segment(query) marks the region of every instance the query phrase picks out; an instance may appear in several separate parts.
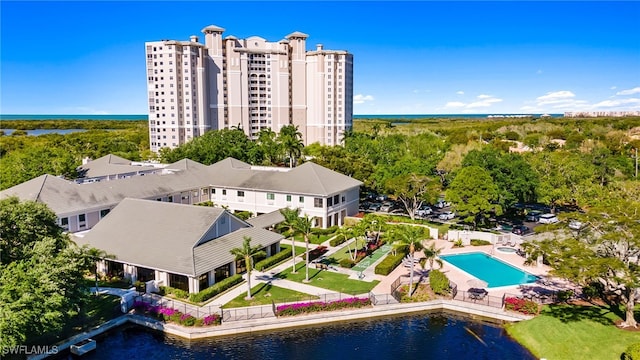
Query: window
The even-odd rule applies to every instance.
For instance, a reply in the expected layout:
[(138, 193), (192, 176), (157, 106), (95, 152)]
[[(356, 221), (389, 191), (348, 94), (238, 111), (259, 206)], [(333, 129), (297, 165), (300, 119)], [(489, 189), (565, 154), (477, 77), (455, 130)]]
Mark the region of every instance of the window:
[(335, 195), (333, 198), (333, 200), (334, 204), (338, 204), (340, 201), (339, 202), (340, 198), (339, 195)]
[(323, 206), (323, 199), (321, 198), (314, 198), (314, 207), (318, 208), (322, 208)]
[(333, 205), (333, 202), (331, 197), (330, 196), (327, 200), (327, 206), (329, 206), (329, 207)]
[(86, 220), (86, 215), (84, 214), (80, 214), (78, 217), (78, 221), (81, 222), (85, 222)]
[(266, 196), (267, 200), (274, 200), (275, 198), (275, 194), (273, 193), (267, 193)]
[(68, 229), (69, 221), (70, 220), (66, 217), (60, 219), (60, 223), (61, 227), (66, 228), (64, 229)]
[(292, 200), (292, 196), (290, 195), (286, 195), (286, 200), (287, 202), (291, 202)]
[(110, 211), (110, 209), (104, 209), (100, 211), (100, 218), (102, 218), (106, 216)]
[(244, 195), (244, 191), (237, 191), (237, 196), (240, 197), (244, 197), (245, 193)]
[(226, 189), (223, 189), (222, 191), (222, 195), (226, 195)]
[(299, 198), (299, 202), (302, 203), (304, 203), (304, 196), (300, 196)]

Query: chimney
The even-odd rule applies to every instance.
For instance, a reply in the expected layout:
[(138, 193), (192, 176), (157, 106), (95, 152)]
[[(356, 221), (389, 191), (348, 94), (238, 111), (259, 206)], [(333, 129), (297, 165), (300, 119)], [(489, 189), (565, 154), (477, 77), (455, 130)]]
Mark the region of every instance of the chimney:
[(199, 39), (198, 40), (198, 36), (193, 35), (191, 36), (190, 37), (191, 42), (197, 43)]
[(322, 51), (323, 49), (323, 45), (321, 44), (317, 44), (316, 47), (316, 51)]

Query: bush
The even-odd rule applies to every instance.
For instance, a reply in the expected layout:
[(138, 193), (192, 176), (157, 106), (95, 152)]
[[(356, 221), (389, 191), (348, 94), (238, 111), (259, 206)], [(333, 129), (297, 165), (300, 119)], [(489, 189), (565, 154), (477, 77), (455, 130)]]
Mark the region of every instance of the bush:
[(314, 228), (312, 229), (312, 233), (316, 235), (328, 235), (332, 234), (336, 232), (338, 228), (338, 226), (332, 226), (330, 227), (325, 229), (319, 228)]
[(509, 297), (505, 299), (505, 310), (515, 311), (530, 315), (534, 315), (538, 313), (539, 308), (538, 304), (530, 300), (521, 299), (513, 297)]
[(283, 250), (276, 254), (263, 260), (259, 261), (254, 264), (254, 268), (259, 271), (263, 271), (268, 268), (292, 256), (292, 249), (287, 249)]
[(471, 239), (470, 242), (471, 245), (474, 246), (480, 246), (491, 245), (491, 242), (489, 241), (477, 239)]
[(221, 325), (221, 320), (220, 315), (216, 314), (208, 315), (202, 319), (198, 319), (189, 314), (184, 314), (178, 310), (160, 305), (153, 305), (140, 301), (134, 301), (133, 308), (146, 314), (152, 316), (161, 320), (174, 322), (184, 326), (204, 326)]
[(188, 299), (193, 302), (202, 302), (207, 300), (221, 293), (237, 284), (241, 283), (244, 280), (240, 274), (236, 274), (217, 283), (208, 288), (205, 289), (195, 294), (191, 294)]
[(189, 297), (189, 293), (186, 291), (179, 289), (167, 286), (160, 286), (159, 289), (159, 294), (163, 296), (171, 294), (177, 298), (181, 299), (185, 299)]
[(329, 241), (330, 246), (334, 247), (344, 243), (347, 240), (343, 237), (336, 237)]
[(602, 292), (602, 285), (596, 282), (590, 284), (583, 287), (582, 289), (582, 293), (585, 299), (590, 300), (594, 298), (599, 297)]
[(355, 262), (349, 258), (344, 258), (339, 261), (339, 265), (342, 267), (347, 268), (352, 268), (355, 264)]
[(556, 293), (557, 300), (560, 302), (566, 302), (572, 298), (574, 294), (572, 290), (561, 290)]
[[(318, 247), (314, 249), (309, 251), (309, 261), (312, 261), (319, 257), (328, 251), (328, 248), (325, 246), (318, 246)], [(306, 253), (302, 255), (302, 259), (306, 259)]]
[(304, 303), (300, 303), (281, 305), (276, 308), (276, 312), (277, 316), (290, 316), (321, 311), (330, 311), (348, 308), (360, 308), (371, 305), (371, 302), (369, 298), (358, 298), (354, 297), (330, 302), (320, 302), (322, 301)]
[(140, 281), (136, 281), (134, 284), (136, 291), (141, 292), (146, 292), (146, 285), (145, 283)]
[(449, 294), (450, 288), (449, 284), (449, 280), (444, 273), (438, 270), (431, 270), (429, 273), (429, 280), (430, 286), (433, 292), (439, 295), (445, 295)]
[(634, 343), (636, 344), (631, 344), (623, 353), (621, 356), (621, 360), (640, 360), (640, 343)]
[(375, 274), (383, 275), (387, 275), (393, 271), (402, 261), (406, 253), (402, 251), (398, 251), (396, 255), (389, 254), (389, 255), (376, 266), (374, 270)]
[(461, 239), (460, 239), (453, 241), (453, 247), (460, 247), (460, 248), (464, 247), (463, 243)]

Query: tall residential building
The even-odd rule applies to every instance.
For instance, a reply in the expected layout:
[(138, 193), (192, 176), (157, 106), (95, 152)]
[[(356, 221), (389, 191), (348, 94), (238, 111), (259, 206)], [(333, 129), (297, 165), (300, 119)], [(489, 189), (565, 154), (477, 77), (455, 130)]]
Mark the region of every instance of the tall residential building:
[(190, 41), (165, 40), (146, 43), (150, 141), (151, 151), (157, 151), (163, 147), (174, 148), (212, 129), (240, 127), (254, 140), (261, 129), (268, 128), (277, 133), (284, 125), (295, 124), (302, 134), (305, 145), (317, 142), (324, 145), (340, 145), (344, 131), (352, 129), (353, 101), (353, 56), (346, 51), (324, 50), (321, 44), (313, 51), (306, 51), (306, 34), (294, 32), (277, 42), (270, 42), (257, 36), (241, 39), (231, 36), (222, 37), (224, 29), (213, 25), (203, 29), (205, 44), (200, 43), (197, 36), (191, 36)]

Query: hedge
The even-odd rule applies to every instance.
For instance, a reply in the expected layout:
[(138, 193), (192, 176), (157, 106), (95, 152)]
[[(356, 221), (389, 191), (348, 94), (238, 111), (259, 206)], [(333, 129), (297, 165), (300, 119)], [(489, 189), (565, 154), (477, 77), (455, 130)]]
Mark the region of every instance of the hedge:
[(239, 283), (243, 281), (242, 275), (236, 274), (217, 283), (208, 288), (205, 289), (195, 294), (191, 294), (188, 299), (193, 302), (202, 302), (207, 300), (221, 293)]
[(332, 234), (337, 231), (338, 227), (339, 226), (332, 226), (330, 227), (325, 229), (319, 228), (314, 228), (310, 231), (314, 234), (317, 235), (328, 235)]
[(329, 244), (333, 247), (340, 245), (345, 242), (346, 242), (346, 239), (342, 236), (338, 236), (340, 237), (334, 237), (334, 238), (330, 240)]
[(349, 258), (344, 258), (339, 261), (339, 265), (344, 268), (352, 268), (354, 265), (355, 267), (355, 262)]
[(480, 246), (491, 245), (491, 242), (486, 240), (475, 239), (471, 239), (470, 242), (471, 245), (474, 246)]
[(387, 275), (393, 271), (402, 261), (402, 260), (406, 255), (406, 253), (402, 251), (398, 251), (395, 256), (390, 254), (381, 262), (375, 267), (375, 274), (383, 275)]
[(292, 256), (292, 251), (289, 247), (289, 249), (283, 250), (276, 254), (258, 262), (254, 263), (254, 268), (259, 271), (262, 271)]
[(174, 295), (177, 298), (182, 299), (186, 299), (189, 297), (189, 293), (186, 291), (168, 286), (160, 286), (159, 289), (159, 294), (163, 296), (170, 294)]
[(442, 272), (438, 270), (431, 270), (429, 273), (429, 283), (431, 288), (435, 293), (440, 295), (444, 295), (448, 294), (450, 290), (449, 281), (446, 275)]

